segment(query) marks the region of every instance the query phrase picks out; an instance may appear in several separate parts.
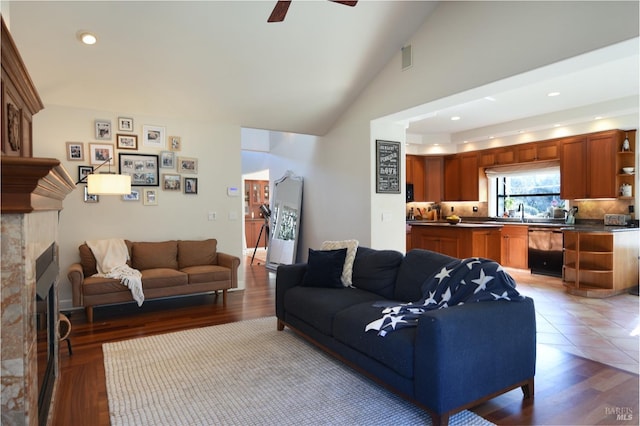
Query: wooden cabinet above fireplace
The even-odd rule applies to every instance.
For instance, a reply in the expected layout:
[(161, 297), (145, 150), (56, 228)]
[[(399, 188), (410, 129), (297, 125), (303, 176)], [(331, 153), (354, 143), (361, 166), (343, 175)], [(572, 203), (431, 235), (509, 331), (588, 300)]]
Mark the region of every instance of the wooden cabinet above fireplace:
[(21, 157), (32, 157), (32, 117), (44, 107), (13, 40), (2, 18), (1, 19), (1, 102), (2, 106), (1, 115), (1, 142), (2, 155)]

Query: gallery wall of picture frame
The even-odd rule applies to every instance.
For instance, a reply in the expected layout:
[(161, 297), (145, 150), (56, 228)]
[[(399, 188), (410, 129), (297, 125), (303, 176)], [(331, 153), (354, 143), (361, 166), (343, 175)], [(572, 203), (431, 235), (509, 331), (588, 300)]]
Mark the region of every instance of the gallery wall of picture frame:
[[(97, 142), (88, 142), (85, 153), (85, 142), (66, 142), (66, 157), (68, 161), (87, 162), (91, 165), (78, 165), (78, 184), (86, 184), (87, 176), (109, 159), (106, 170), (99, 173), (113, 173), (111, 166), (117, 167), (117, 173), (130, 175), (132, 180), (132, 193), (121, 196), (122, 201), (129, 202), (141, 201), (145, 205), (158, 205), (158, 189), (193, 195), (198, 194), (198, 178), (191, 176), (183, 176), (182, 174), (192, 175), (198, 173), (198, 159), (191, 157), (177, 157), (175, 153), (182, 152), (182, 141), (180, 136), (166, 136), (166, 127), (146, 124), (142, 126), (142, 147), (160, 149), (160, 153), (132, 153), (139, 149), (138, 136), (135, 131), (134, 121), (133, 117), (119, 116), (117, 120), (117, 132), (115, 136), (111, 120), (99, 118), (94, 120), (94, 138)], [(88, 193), (85, 185), (83, 195), (85, 203), (99, 203), (99, 196)], [(160, 175), (160, 168), (165, 172)], [(115, 139), (115, 143), (108, 143)]]

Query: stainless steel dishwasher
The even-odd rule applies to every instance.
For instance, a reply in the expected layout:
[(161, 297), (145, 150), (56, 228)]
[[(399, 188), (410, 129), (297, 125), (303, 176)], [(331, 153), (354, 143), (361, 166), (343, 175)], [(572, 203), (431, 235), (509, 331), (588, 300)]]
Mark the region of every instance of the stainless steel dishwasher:
[(562, 277), (563, 255), (563, 235), (561, 230), (541, 227), (530, 226), (528, 233), (528, 264), (532, 274), (539, 274), (560, 277)]

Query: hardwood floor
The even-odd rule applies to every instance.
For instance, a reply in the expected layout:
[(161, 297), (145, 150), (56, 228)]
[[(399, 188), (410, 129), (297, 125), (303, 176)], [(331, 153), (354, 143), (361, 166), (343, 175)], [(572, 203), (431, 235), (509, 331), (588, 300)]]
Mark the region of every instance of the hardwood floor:
[[(231, 292), (228, 296), (227, 306), (222, 306), (221, 296), (207, 295), (146, 302), (140, 309), (134, 303), (95, 309), (94, 324), (87, 324), (82, 311), (75, 311), (71, 316), (73, 327), (71, 335), (73, 355), (68, 354), (65, 344), (61, 345), (61, 376), (53, 414), (53, 425), (110, 425), (101, 343), (274, 315), (275, 278), (273, 274), (257, 263), (250, 267), (250, 256), (245, 263), (246, 290)], [(551, 425), (593, 425), (598, 424), (637, 425), (640, 414), (638, 407), (638, 375), (575, 356), (544, 345), (538, 345), (538, 357), (534, 399), (523, 401), (521, 390), (515, 390), (499, 396), (471, 410), (494, 423), (504, 425), (546, 424)]]

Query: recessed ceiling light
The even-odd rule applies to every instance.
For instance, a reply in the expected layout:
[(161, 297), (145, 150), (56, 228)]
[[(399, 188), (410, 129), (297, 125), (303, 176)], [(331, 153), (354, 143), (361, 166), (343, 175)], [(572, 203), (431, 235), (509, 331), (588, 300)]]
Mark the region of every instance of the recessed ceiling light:
[(88, 45), (92, 45), (96, 43), (97, 41), (97, 37), (93, 34), (89, 32), (85, 31), (79, 31), (77, 34), (78, 39), (84, 44)]
[(487, 96), (483, 99), (494, 102), (497, 100), (491, 96)]
[(594, 120), (600, 120), (604, 117), (600, 116), (596, 116), (595, 118), (594, 116)]
[(452, 121), (456, 121), (460, 120), (461, 117), (457, 116), (452, 116), (451, 119)]
[(554, 97), (560, 95), (560, 92), (551, 92), (546, 95), (549, 97)]
[(561, 124), (557, 124), (557, 123), (552, 126), (556, 128), (561, 126)]

